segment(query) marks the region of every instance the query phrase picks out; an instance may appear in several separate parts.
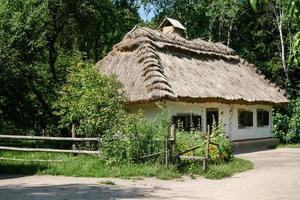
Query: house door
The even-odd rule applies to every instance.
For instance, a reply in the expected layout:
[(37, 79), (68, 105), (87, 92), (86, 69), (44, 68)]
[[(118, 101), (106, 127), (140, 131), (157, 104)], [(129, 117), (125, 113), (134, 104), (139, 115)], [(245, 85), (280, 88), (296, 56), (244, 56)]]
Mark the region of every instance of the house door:
[(207, 108), (206, 111), (206, 129), (208, 132), (208, 125), (210, 128), (210, 130), (212, 130), (212, 126), (214, 122), (215, 122), (217, 125), (219, 120), (218, 117), (218, 108)]

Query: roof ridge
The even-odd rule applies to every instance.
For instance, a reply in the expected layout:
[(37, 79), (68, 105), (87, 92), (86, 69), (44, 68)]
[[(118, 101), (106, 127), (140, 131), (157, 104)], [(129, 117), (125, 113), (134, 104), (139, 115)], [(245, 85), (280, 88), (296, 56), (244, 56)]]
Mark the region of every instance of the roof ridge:
[(114, 49), (120, 51), (131, 51), (136, 49), (143, 44), (148, 43), (155, 47), (162, 49), (174, 49), (177, 51), (190, 52), (195, 54), (199, 54), (211, 56), (215, 56), (224, 58), (228, 60), (238, 60), (238, 57), (234, 50), (220, 43), (214, 43), (205, 41), (201, 39), (188, 40), (177, 35), (170, 34), (166, 34), (146, 27), (137, 27), (132, 30), (127, 34), (125, 36), (122, 41), (114, 46)]

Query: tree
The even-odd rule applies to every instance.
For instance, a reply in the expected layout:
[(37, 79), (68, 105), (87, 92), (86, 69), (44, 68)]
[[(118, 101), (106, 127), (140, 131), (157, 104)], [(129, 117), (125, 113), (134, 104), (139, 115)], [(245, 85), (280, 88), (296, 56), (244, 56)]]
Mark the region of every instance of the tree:
[(56, 111), (55, 113), (61, 118), (59, 123), (61, 128), (66, 128), (70, 130), (72, 125), (75, 125), (77, 130), (76, 133), (80, 135), (91, 136), (98, 136), (118, 125), (124, 114), (123, 106), (126, 99), (125, 98), (124, 94), (120, 93), (122, 86), (121, 82), (116, 81), (115, 77), (105, 76), (100, 74), (93, 68), (91, 64), (87, 64), (78, 60), (70, 70), (66, 84), (64, 84), (59, 92), (59, 98), (54, 107)]
[(135, 1), (123, 0), (103, 0), (99, 1), (91, 0), (11, 0), (13, 1), (0, 0), (0, 82), (2, 86), (0, 89), (1, 98), (0, 99), (0, 131), (11, 131), (11, 128), (18, 129), (23, 132), (30, 131), (40, 132), (46, 129), (50, 125), (55, 126), (59, 120), (53, 113), (52, 105), (56, 102), (58, 89), (65, 83), (68, 70), (78, 53), (86, 61), (90, 61), (95, 62), (102, 58), (112, 47), (116, 43), (135, 25), (140, 21), (137, 11), (138, 7)]

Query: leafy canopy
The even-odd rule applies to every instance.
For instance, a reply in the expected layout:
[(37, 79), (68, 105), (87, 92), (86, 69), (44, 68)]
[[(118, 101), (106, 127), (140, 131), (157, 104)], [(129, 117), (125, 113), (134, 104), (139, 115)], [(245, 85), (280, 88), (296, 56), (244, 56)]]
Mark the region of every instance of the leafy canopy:
[(124, 113), (123, 107), (125, 100), (124, 94), (120, 92), (122, 85), (120, 82), (116, 81), (115, 77), (102, 75), (93, 68), (91, 64), (87, 64), (79, 60), (70, 70), (66, 83), (59, 92), (59, 96), (58, 100), (55, 104), (56, 113), (60, 118), (60, 128), (69, 128), (73, 124), (76, 126), (77, 134), (83, 134), (87, 136), (98, 136), (107, 130), (111, 129), (118, 124)]

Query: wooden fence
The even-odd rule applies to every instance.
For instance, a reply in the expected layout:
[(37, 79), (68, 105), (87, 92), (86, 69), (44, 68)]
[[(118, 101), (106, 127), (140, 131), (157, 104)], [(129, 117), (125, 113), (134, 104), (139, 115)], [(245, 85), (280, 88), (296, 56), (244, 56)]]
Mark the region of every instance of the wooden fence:
[(100, 152), (99, 151), (79, 150), (76, 149), (76, 147), (75, 143), (78, 142), (90, 142), (94, 141), (101, 142), (100, 138), (75, 138), (74, 134), (73, 137), (55, 137), (37, 136), (33, 136), (13, 135), (0, 135), (0, 139), (9, 139), (20, 140), (18, 139), (27, 140), (48, 140), (61, 141), (65, 141), (72, 142), (73, 144), (72, 149), (60, 149), (40, 148), (32, 148), (18, 147), (4, 146), (0, 146), (0, 150), (22, 151), (33, 152), (47, 152), (64, 153), (85, 154), (97, 154)]
[[(176, 141), (176, 133), (175, 126), (172, 124), (170, 133), (169, 138), (164, 141), (164, 149), (160, 152), (154, 153), (140, 157), (140, 159), (147, 159), (159, 156), (160, 155), (164, 155), (165, 161), (166, 166), (171, 162), (175, 164), (182, 160), (194, 160), (194, 161), (198, 160), (203, 161), (203, 169), (205, 172), (208, 170), (209, 156), (209, 145), (217, 145), (210, 142), (210, 127), (208, 127), (208, 131), (206, 135), (205, 156), (201, 157), (197, 156), (187, 156), (186, 153), (193, 151), (201, 147), (200, 145), (185, 150), (181, 152), (177, 152)], [(49, 152), (62, 153), (85, 154), (99, 154), (99, 151), (81, 150), (76, 149), (75, 142), (101, 142), (101, 138), (75, 138), (75, 129), (76, 128), (72, 127), (72, 137), (55, 137), (35, 136), (13, 135), (0, 135), (0, 139), (12, 139), (16, 140), (20, 139), (27, 140), (44, 140), (65, 141), (72, 142), (72, 149), (61, 149), (39, 148), (28, 148), (18, 147), (4, 146), (0, 146), (0, 150), (22, 151), (33, 152)]]
[(170, 133), (169, 138), (164, 141), (165, 145), (164, 144), (164, 149), (163, 151), (147, 155), (140, 157), (140, 159), (145, 159), (159, 156), (160, 155), (164, 154), (165, 160), (165, 164), (168, 165), (170, 160), (174, 164), (175, 164), (181, 161), (179, 160), (191, 160), (195, 161), (198, 160), (203, 161), (203, 167), (202, 167), (205, 172), (207, 172), (208, 168), (209, 160), (209, 146), (212, 145), (217, 145), (215, 144), (210, 142), (210, 128), (208, 125), (208, 131), (206, 134), (205, 156), (202, 157), (198, 156), (186, 156), (185, 154), (189, 152), (193, 151), (201, 147), (200, 145), (185, 150), (181, 152), (177, 152), (176, 131), (175, 127), (176, 126), (172, 125), (170, 131)]

